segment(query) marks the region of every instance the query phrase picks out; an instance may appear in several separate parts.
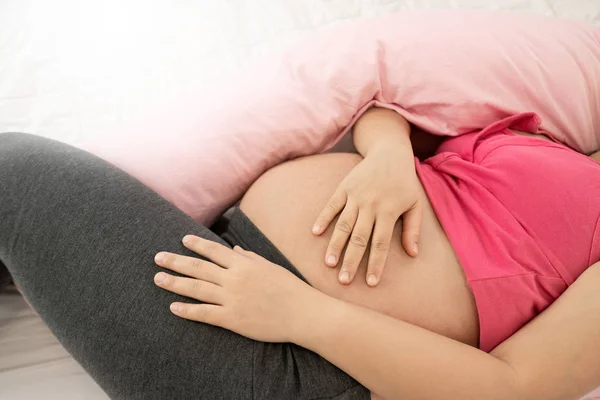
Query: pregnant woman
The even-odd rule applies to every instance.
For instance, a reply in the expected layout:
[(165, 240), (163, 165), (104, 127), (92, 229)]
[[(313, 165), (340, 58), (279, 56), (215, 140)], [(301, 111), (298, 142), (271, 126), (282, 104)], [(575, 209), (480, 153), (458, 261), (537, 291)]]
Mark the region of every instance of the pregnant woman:
[(322, 154), (287, 162), (268, 171), (253, 184), (219, 236), (200, 225), (132, 177), (95, 156), (65, 144), (29, 134), (0, 134), (0, 258), (37, 312), (71, 354), (113, 399), (518, 399), (575, 399), (600, 385), (600, 201), (600, 163), (536, 133), (540, 121), (535, 114), (521, 114), (498, 122), (481, 131), (445, 140), (433, 155), (422, 162), (413, 157), (409, 124), (393, 111), (372, 107), (354, 126), (354, 142), (359, 154)]

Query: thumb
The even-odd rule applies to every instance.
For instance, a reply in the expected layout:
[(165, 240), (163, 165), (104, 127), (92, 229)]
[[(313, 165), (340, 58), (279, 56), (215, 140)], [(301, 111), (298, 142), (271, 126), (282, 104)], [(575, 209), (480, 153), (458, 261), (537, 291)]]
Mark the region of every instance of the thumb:
[(403, 215), (402, 239), (402, 243), (405, 250), (411, 257), (416, 257), (418, 253), (422, 216), (422, 209), (420, 201), (417, 201), (413, 207), (405, 213)]

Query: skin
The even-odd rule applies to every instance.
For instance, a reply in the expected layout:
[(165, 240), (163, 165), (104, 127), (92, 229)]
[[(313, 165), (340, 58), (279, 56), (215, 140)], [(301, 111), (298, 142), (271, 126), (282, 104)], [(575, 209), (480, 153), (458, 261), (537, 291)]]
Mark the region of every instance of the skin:
[[(357, 173), (358, 167), (364, 164), (362, 155), (342, 153), (307, 157), (288, 162), (269, 170), (247, 191), (239, 206), (245, 213), (315, 288), (333, 297), (372, 309), (395, 318), (400, 319), (474, 346), (478, 345), (479, 329), (476, 305), (462, 269), (450, 244), (416, 175), (409, 137), (409, 126), (395, 112), (374, 108), (364, 115), (354, 128), (354, 141), (357, 149), (377, 160), (392, 160), (382, 164), (381, 168), (373, 167)], [(372, 207), (375, 215), (378, 209), (391, 209), (392, 236), (380, 250), (386, 250), (385, 261), (383, 265), (374, 264), (372, 255), (377, 248), (359, 248), (366, 240), (351, 241), (348, 246), (365, 250), (367, 256), (360, 259), (351, 284), (339, 284), (342, 267), (332, 268), (326, 264), (326, 252), (331, 248), (334, 231), (340, 228), (339, 219), (335, 219), (325, 232), (316, 237), (311, 231), (313, 224), (344, 181), (348, 182), (351, 174), (355, 175), (360, 194), (379, 193), (380, 203), (357, 202), (359, 209)], [(405, 230), (402, 218), (398, 219), (405, 209), (418, 203), (419, 230)], [(402, 242), (412, 244), (415, 233), (420, 236), (418, 257), (413, 257), (406, 252)], [(369, 263), (381, 274), (376, 286), (370, 286), (367, 282)], [(388, 182), (402, 182), (410, 173), (413, 179), (391, 191)], [(347, 261), (348, 249), (338, 259)], [(402, 153), (404, 160), (397, 164), (398, 155)], [(399, 199), (398, 203), (391, 203), (388, 199)], [(377, 180), (371, 178), (378, 175), (384, 179)], [(366, 188), (361, 185), (361, 180), (367, 184)], [(350, 261), (358, 260), (355, 255)]]
[[(301, 273), (313, 287), (333, 297), (367, 307), (395, 318), (403, 320), (477, 347), (479, 334), (477, 310), (474, 299), (462, 269), (446, 236), (419, 182), (418, 189), (422, 204), (421, 232), (418, 258), (408, 255), (402, 245), (402, 220), (396, 222), (379, 283), (374, 287), (367, 284), (368, 255), (360, 261), (355, 277), (351, 284), (341, 284), (339, 280), (341, 267), (333, 268), (325, 264), (325, 256), (336, 226), (335, 221), (323, 234), (316, 236), (311, 233), (312, 225), (337, 186), (361, 161), (361, 156), (348, 154), (330, 154), (305, 158), (273, 169), (263, 176), (247, 193), (240, 206), (244, 212)], [(366, 251), (369, 256), (373, 251), (372, 247)]]
[[(401, 219), (395, 222), (388, 248), (377, 248), (387, 251), (376, 287), (367, 285), (367, 271), (371, 258), (367, 247), (352, 284), (340, 284), (340, 270), (326, 266), (324, 255), (330, 251), (337, 221), (317, 237), (311, 233), (312, 224), (363, 158), (357, 155), (331, 154), (296, 160), (275, 168), (263, 175), (247, 193), (241, 205), (243, 210), (304, 275), (312, 286), (307, 285), (284, 269), (239, 248), (234, 251), (193, 236), (185, 246), (215, 263), (168, 253), (158, 253), (156, 264), (191, 277), (181, 278), (162, 273), (154, 280), (160, 287), (210, 304), (175, 304), (180, 310), (171, 309), (177, 316), (220, 326), (251, 338), (266, 341), (291, 341), (316, 352), (351, 375), (374, 393), (372, 398), (433, 399), (441, 398), (482, 399), (576, 399), (599, 385), (600, 353), (600, 265), (591, 266), (551, 307), (489, 354), (477, 350), (478, 325), (475, 303), (455, 255), (419, 183), (407, 187), (417, 195), (395, 206), (398, 216), (418, 203), (421, 220), (416, 229), (403, 230)], [(362, 124), (395, 133), (404, 129), (402, 121), (381, 122), (382, 113), (378, 112), (377, 124)], [(388, 142), (384, 135), (371, 135), (374, 142), (386, 141), (383, 147), (406, 151), (406, 141)], [(355, 143), (368, 159), (372, 144), (360, 142), (355, 130)], [(404, 251), (416, 236), (419, 244), (417, 257)], [(378, 159), (385, 158), (384, 152), (373, 150)], [(363, 208), (376, 209), (368, 203)]]

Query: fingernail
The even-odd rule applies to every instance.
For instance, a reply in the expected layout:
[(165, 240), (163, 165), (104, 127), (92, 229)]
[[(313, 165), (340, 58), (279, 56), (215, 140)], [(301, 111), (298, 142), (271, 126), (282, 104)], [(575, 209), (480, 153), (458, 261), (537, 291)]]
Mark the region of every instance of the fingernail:
[(176, 304), (171, 304), (170, 306), (170, 310), (175, 313), (177, 313), (181, 312), (182, 308), (180, 305)]
[(155, 282), (158, 284), (163, 284), (165, 282), (166, 278), (166, 274), (162, 273), (159, 273), (155, 275)]
[(159, 253), (157, 254), (156, 254), (155, 258), (155, 262), (157, 263), (161, 263), (164, 259), (164, 255), (163, 253)]
[(320, 226), (318, 225), (314, 225), (312, 229), (313, 234), (314, 233), (318, 233), (320, 230)]
[(377, 283), (377, 279), (376, 275), (372, 274), (370, 274), (367, 279), (367, 281), (368, 285), (373, 286), (375, 286)]
[(339, 278), (340, 282), (345, 283), (349, 283), (350, 279), (349, 273), (347, 271), (343, 271), (342, 273), (341, 271)]
[(192, 239), (192, 235), (187, 235), (183, 237), (182, 241), (185, 245), (186, 244), (190, 243)]
[(326, 260), (327, 263), (331, 265), (335, 265), (336, 263), (336, 257), (333, 255), (329, 255)]
[(414, 242), (412, 247), (414, 252), (417, 253), (418, 253), (418, 243), (416, 242)]

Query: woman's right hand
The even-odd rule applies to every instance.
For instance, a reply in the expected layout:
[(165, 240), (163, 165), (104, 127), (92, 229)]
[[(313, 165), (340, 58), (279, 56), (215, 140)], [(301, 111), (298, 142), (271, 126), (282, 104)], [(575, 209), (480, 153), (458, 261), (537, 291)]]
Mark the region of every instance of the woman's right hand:
[(387, 257), (395, 224), (399, 218), (403, 216), (402, 244), (407, 253), (413, 257), (417, 256), (422, 213), (422, 203), (418, 179), (412, 154), (408, 155), (400, 142), (391, 138), (387, 140), (381, 140), (357, 166), (343, 180), (318, 217), (313, 228), (313, 234), (318, 235), (322, 234), (332, 222), (336, 216), (340, 214), (328, 247), (325, 258), (326, 265), (333, 267), (338, 266), (343, 248), (347, 247), (338, 277), (341, 284), (348, 284), (353, 280), (370, 240), (371, 245), (366, 278), (368, 286), (375, 286), (379, 283)]

